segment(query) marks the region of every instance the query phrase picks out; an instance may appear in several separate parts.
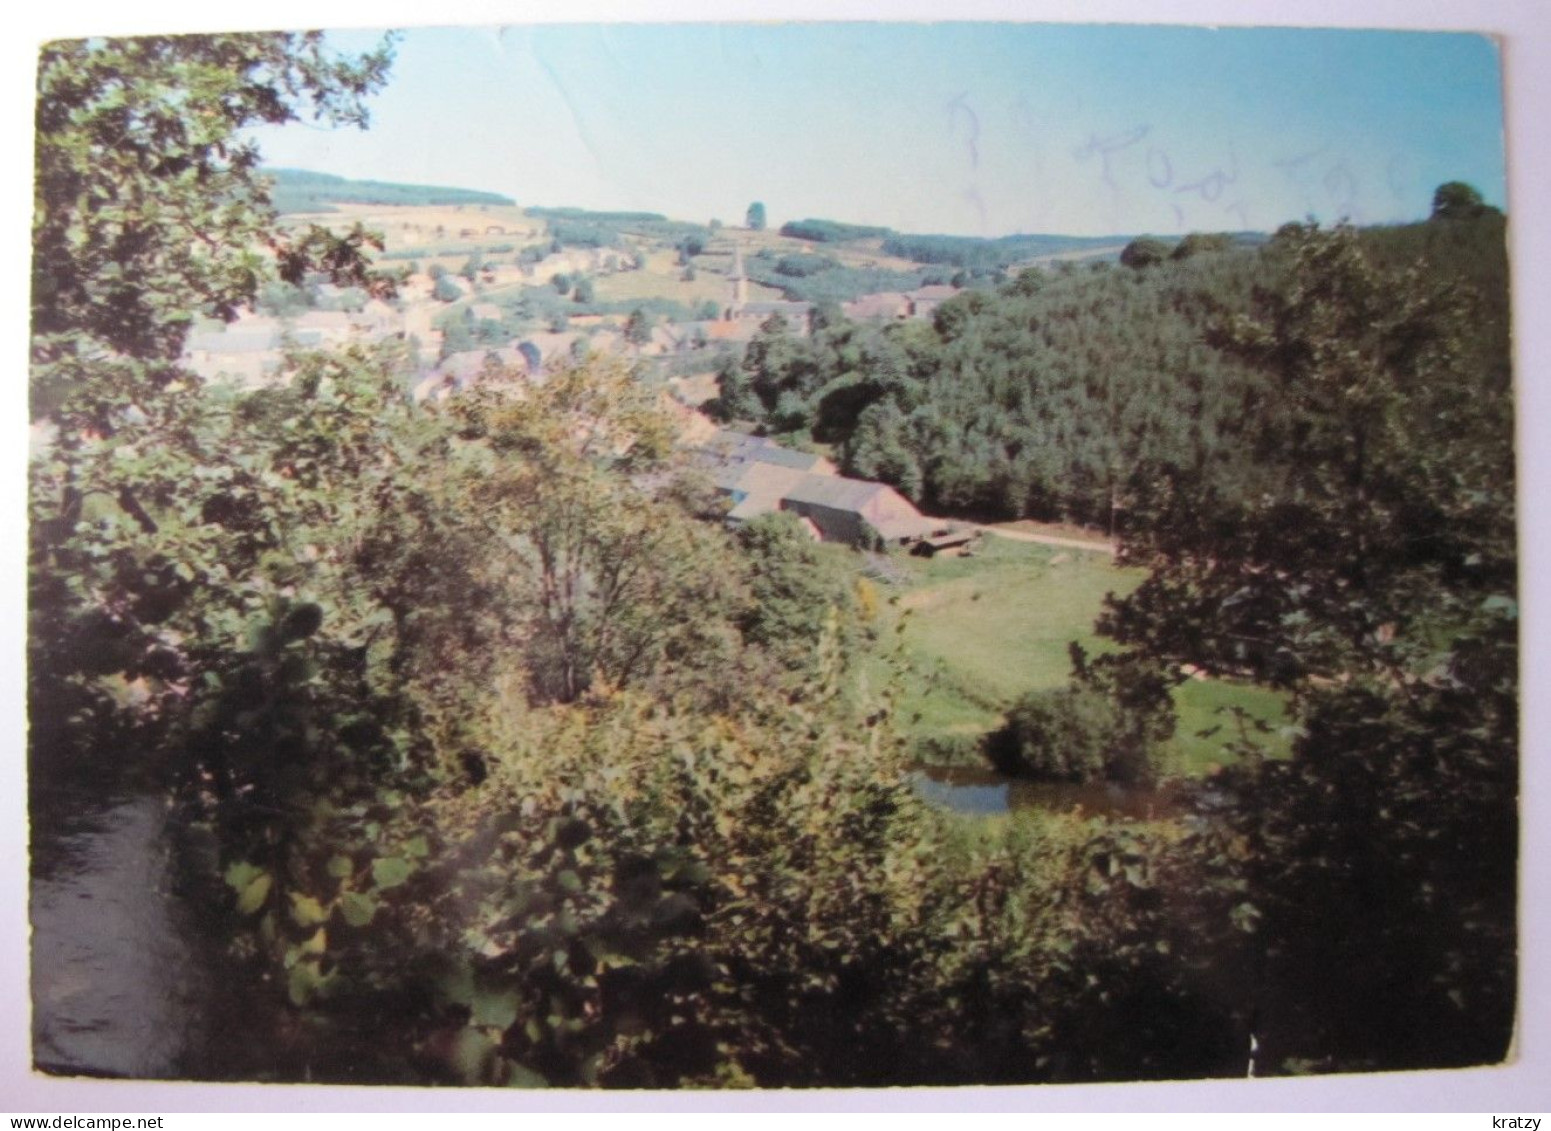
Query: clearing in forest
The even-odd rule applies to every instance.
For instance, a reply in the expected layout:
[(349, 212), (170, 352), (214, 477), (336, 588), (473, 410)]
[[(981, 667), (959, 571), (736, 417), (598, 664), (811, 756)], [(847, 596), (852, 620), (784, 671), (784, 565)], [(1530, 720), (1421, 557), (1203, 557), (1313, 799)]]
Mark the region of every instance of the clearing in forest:
[[(971, 558), (891, 559), (894, 582), (884, 584), (878, 651), (870, 674), (876, 684), (895, 669), (901, 692), (897, 719), (923, 760), (979, 764), (978, 738), (1001, 724), (1005, 708), (1026, 691), (1063, 686), (1071, 675), (1070, 644), (1075, 642), (1094, 655), (1114, 648), (1092, 629), (1107, 594), (1127, 595), (1144, 579), (1142, 569), (1115, 567), (1109, 554), (1015, 541), (991, 535)], [(1191, 679), (1175, 690), (1178, 730), (1165, 755), (1166, 766), (1188, 774), (1200, 774), (1232, 758), (1222, 747), (1237, 731), (1231, 709), (1237, 707), (1277, 728), (1286, 722), (1281, 695), (1259, 686), (1219, 680)], [(1285, 753), (1286, 739), (1274, 733), (1264, 739), (1269, 754)]]

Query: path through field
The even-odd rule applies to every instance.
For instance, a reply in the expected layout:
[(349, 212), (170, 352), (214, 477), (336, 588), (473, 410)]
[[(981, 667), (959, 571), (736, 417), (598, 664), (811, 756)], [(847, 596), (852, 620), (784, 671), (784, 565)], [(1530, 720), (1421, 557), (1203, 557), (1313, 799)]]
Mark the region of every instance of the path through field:
[(1073, 549), (1105, 553), (1113, 555), (1117, 552), (1114, 542), (1095, 539), (1078, 539), (1038, 533), (1005, 525), (983, 525), (977, 524), (973, 527), (981, 532), (1017, 541), (1043, 544)]

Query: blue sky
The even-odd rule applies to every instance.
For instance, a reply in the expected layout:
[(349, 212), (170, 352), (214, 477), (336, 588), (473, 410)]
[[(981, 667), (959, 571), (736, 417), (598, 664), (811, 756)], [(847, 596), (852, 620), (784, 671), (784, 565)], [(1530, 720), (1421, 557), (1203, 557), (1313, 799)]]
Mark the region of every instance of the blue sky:
[[(293, 126), (260, 134), (268, 162), (352, 176), (493, 190), (527, 204), (651, 210), (686, 219), (739, 222), (750, 200), (764, 201), (772, 223), (812, 216), (886, 225), (907, 231), (994, 235), (1022, 232), (1101, 234), (1275, 227), (1288, 219), (1403, 221), (1425, 216), (1438, 183), (1465, 179), (1501, 206), (1505, 196), (1500, 69), (1496, 45), (1486, 37), (1456, 33), (1016, 24), (606, 24), (409, 30), (401, 44), (391, 86), (374, 101), (372, 130), (362, 135)], [(364, 32), (337, 37), (351, 48), (370, 41)]]

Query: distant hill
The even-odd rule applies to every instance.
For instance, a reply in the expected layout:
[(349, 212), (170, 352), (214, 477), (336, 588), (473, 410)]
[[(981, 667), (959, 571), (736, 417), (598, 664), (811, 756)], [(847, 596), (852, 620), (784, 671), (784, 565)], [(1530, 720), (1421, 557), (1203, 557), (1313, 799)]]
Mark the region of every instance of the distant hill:
[(779, 231), (782, 236), (827, 244), (844, 244), (881, 239), (880, 249), (884, 254), (918, 263), (988, 272), (1045, 257), (1102, 253), (1129, 240), (1130, 236), (1083, 237), (1041, 234), (1022, 234), (993, 238), (960, 236), (908, 234), (885, 228), (812, 218), (786, 223)]
[(325, 212), (334, 211), (333, 203), (418, 206), (479, 205), (512, 205), (516, 202), (508, 197), (493, 193), (447, 187), (412, 185), (349, 179), (333, 175), (300, 170), (279, 168), (264, 170), (275, 182), (273, 202), (280, 213)]

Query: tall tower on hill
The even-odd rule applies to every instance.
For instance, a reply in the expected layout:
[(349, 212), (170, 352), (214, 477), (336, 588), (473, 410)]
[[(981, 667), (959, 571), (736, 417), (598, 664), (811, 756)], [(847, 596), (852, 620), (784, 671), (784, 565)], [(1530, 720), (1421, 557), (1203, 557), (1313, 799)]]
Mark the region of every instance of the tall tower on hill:
[(728, 312), (728, 320), (736, 319), (747, 302), (748, 282), (744, 267), (741, 243), (735, 243), (733, 264), (728, 278), (732, 289), (731, 306)]

